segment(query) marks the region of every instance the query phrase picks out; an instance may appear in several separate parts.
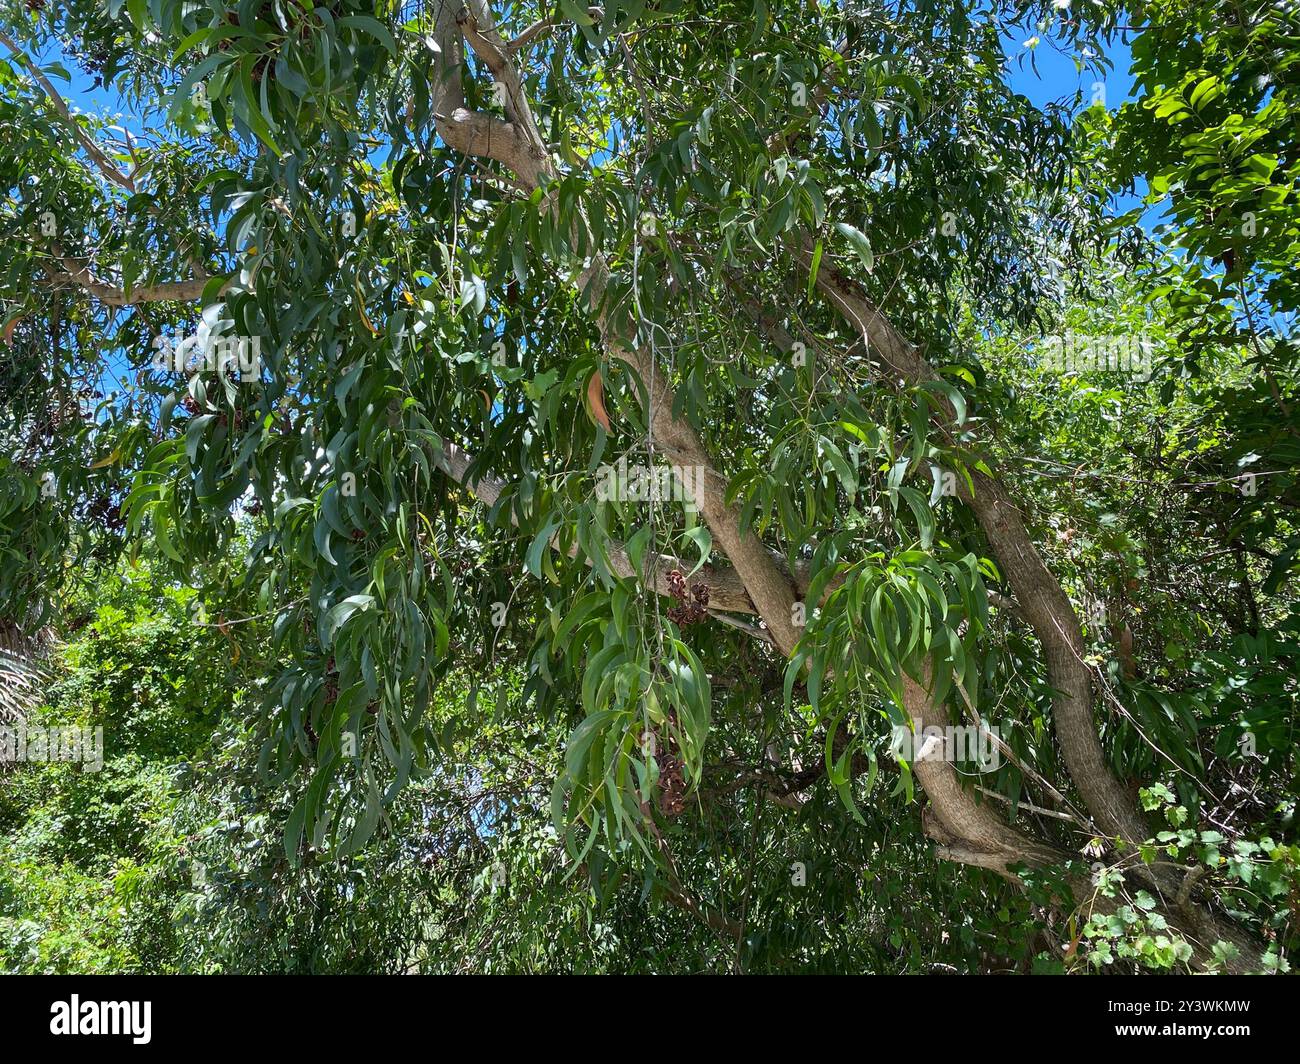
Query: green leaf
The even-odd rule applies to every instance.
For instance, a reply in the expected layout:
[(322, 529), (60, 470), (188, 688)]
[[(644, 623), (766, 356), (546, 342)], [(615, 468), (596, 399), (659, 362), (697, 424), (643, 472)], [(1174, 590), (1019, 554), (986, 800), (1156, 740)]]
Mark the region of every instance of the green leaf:
[(330, 638), (353, 617), (356, 613), (368, 611), (374, 607), (375, 601), (373, 596), (366, 594), (359, 594), (350, 596), (331, 608), (326, 618), (326, 631)]
[(869, 273), (874, 270), (874, 256), (868, 239), (865, 234), (856, 228), (844, 222), (836, 222), (836, 229), (849, 240), (851, 246)]
[(807, 296), (810, 301), (813, 297), (817, 278), (824, 250), (823, 242), (819, 237), (815, 244), (811, 260), (807, 289)]
[(367, 15), (349, 15), (337, 18), (337, 24), (342, 27), (355, 28), (370, 36), (381, 43), (394, 59), (397, 55), (397, 45), (389, 30), (374, 17)]
[(699, 552), (699, 559), (689, 573), (685, 574), (687, 580), (700, 570), (707, 562), (712, 550), (712, 537), (707, 527), (701, 524), (686, 530), (683, 534), (683, 538), (694, 544)]
[(559, 516), (552, 516), (545, 525), (534, 537), (526, 553), (525, 564), (527, 570), (537, 577), (542, 577), (542, 556), (551, 549), (551, 541), (560, 524)]

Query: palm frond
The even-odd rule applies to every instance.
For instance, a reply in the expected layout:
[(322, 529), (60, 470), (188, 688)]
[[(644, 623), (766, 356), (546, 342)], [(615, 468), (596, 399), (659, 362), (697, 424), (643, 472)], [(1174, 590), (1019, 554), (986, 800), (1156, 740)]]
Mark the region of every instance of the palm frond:
[(47, 661), (55, 640), (53, 631), (47, 627), (30, 634), (24, 633), (14, 625), (0, 622), (0, 724), (16, 723), (22, 720), (41, 699), (48, 678)]

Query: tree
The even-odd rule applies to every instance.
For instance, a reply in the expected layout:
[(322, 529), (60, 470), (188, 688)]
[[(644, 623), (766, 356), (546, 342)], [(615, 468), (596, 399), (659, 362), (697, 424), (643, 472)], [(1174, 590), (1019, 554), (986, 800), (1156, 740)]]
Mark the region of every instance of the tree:
[[(1006, 85), (1007, 35), (1035, 18), (1043, 35), (1099, 54), (1117, 13), (1025, 3), (962, 6), (789, 3), (426, 4), (127, 1), (12, 17), (0, 107), (15, 136), (5, 173), (12, 212), (5, 333), (15, 368), (3, 431), (15, 443), (5, 529), (39, 529), (26, 547), (9, 538), (0, 586), (12, 611), (65, 554), (150, 541), (180, 579), (197, 584), (238, 646), (237, 618), (270, 618), (274, 667), (264, 689), (261, 767), (280, 780), (309, 769), (312, 779), (287, 821), (286, 854), (353, 852), (368, 841), (401, 788), (455, 745), (431, 726), (430, 702), (453, 669), (524, 671), (523, 704), (573, 725), (551, 806), (572, 863), (644, 874), (652, 891), (743, 949), (749, 910), (705, 901), (681, 851), (728, 793), (749, 792), (755, 839), (763, 816), (803, 815), (813, 790), (834, 787), (844, 817), (872, 831), (862, 809), (883, 769), (908, 801), (918, 783), (937, 856), (1029, 885), (1059, 934), (1077, 907), (1095, 928), (1152, 911), (1176, 961), (1254, 970), (1281, 961), (1192, 871), (1161, 860), (1142, 798), (1102, 732), (1125, 706), (1093, 660), (1103, 618), (1082, 608), (1089, 580), (1062, 582), (1048, 515), (1017, 476), (1007, 379), (990, 369), (999, 339), (1035, 340), (1071, 306), (1115, 307), (1134, 295), (1104, 275), (1110, 262), (1148, 268), (1160, 255), (1129, 226), (1108, 252), (1107, 182), (1124, 174), (1063, 108), (1038, 109)], [(72, 113), (33, 54), (55, 33), (150, 118), (149, 134), (121, 133)], [(995, 745), (1000, 769), (972, 788), (958, 759), (917, 755), (927, 737), (990, 726), (1032, 733), (1033, 744)], [(76, 416), (89, 364), (124, 379), (88, 417)], [(1195, 756), (1196, 723), (1167, 736), (1171, 763)], [(257, 528), (242, 565), (225, 560), (243, 515)], [(478, 729), (472, 697), (454, 732)], [(1285, 870), (1291, 851), (1273, 846), (1264, 859)]]

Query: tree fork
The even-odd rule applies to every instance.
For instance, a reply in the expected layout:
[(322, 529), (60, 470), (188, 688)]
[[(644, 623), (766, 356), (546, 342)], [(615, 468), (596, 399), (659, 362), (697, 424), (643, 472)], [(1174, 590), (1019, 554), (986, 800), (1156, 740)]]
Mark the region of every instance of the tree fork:
[[(530, 190), (556, 176), (506, 43), (499, 37), (485, 0), (474, 0), (454, 16), (445, 5), (439, 12), (435, 34), (440, 53), (435, 125), (446, 142), (460, 151), (504, 162)], [(782, 655), (789, 658), (800, 637), (793, 622), (794, 584), (757, 537), (740, 529), (738, 509), (723, 500), (724, 483), (692, 425), (674, 416), (673, 390), (650, 353), (616, 335), (603, 304), (609, 270), (598, 253), (576, 282), (596, 319), (607, 352), (635, 369), (642, 382), (654, 445), (679, 462), (703, 468), (706, 484), (697, 502), (718, 546), (731, 561)], [(931, 762), (916, 774), (931, 801), (952, 854), (987, 854), (986, 863), (1049, 862), (1059, 855), (1024, 836), (964, 789), (951, 763)], [(1135, 845), (1147, 837), (1144, 821), (1108, 771), (1092, 719), (1090, 689), (1074, 687), (1059, 700), (1054, 718), (1059, 742), (1080, 769), (1090, 793), (1077, 781), (1091, 812), (1103, 826)], [(897, 333), (881, 312), (831, 264), (823, 262), (815, 284), (901, 377), (913, 384), (936, 378), (933, 370), (912, 344)], [(1045, 567), (1013, 509), (994, 507), (988, 511), (1000, 539), (992, 544), (1000, 557), (1009, 542), (1027, 550), (1019, 565), (1007, 566), (1023, 610), (1026, 596), (1043, 595), (1042, 578), (1051, 581), (1062, 601), (1065, 595)], [(465, 109), (461, 82), (462, 37), (506, 88), (509, 123)], [(1062, 670), (1075, 643), (1063, 638), (1072, 628), (1081, 646), (1081, 632), (1066, 599), (1068, 618), (1059, 616), (1049, 600), (1038, 599), (1045, 606), (1033, 615), (1049, 626), (1037, 631), (1045, 647), (1055, 647), (1048, 667)], [(905, 701), (925, 719), (931, 714), (929, 694), (922, 686), (905, 681)], [(1203, 925), (1218, 931), (1218, 921), (1206, 913)], [(811, 267), (811, 249), (803, 250), (804, 266)]]

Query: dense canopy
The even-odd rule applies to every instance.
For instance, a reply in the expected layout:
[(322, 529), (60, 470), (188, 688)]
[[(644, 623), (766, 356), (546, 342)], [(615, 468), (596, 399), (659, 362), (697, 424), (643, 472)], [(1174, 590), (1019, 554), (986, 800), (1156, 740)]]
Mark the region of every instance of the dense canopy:
[[(103, 774), (75, 765), (0, 765), (0, 819), (12, 827), (0, 891), (0, 957), (31, 970), (985, 971), (1286, 970), (1299, 943), (1295, 741), (1300, 655), (1300, 390), (1294, 329), (1300, 292), (1300, 16), (1291, 0), (714, 0), (489, 3), (485, 0), (0, 0), (0, 668), (6, 721), (103, 727)], [(70, 897), (105, 879), (123, 900), (125, 931), (66, 927)]]

